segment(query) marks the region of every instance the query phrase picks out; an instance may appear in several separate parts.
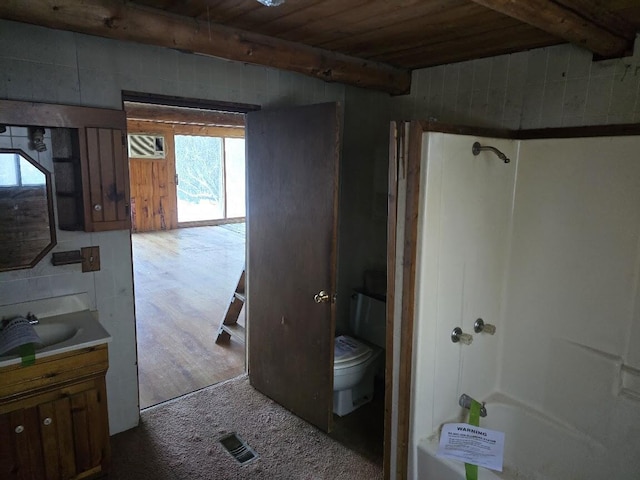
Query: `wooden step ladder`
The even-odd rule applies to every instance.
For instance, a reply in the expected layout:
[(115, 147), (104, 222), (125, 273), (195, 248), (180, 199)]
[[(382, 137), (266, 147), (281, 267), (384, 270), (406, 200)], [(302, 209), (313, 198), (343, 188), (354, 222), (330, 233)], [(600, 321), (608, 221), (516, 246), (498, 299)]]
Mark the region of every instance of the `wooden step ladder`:
[(237, 323), (240, 313), (246, 301), (245, 292), (245, 269), (243, 269), (234, 292), (231, 298), (217, 333), (217, 337), (214, 343), (227, 343), (232, 337), (245, 344), (245, 328), (241, 325)]

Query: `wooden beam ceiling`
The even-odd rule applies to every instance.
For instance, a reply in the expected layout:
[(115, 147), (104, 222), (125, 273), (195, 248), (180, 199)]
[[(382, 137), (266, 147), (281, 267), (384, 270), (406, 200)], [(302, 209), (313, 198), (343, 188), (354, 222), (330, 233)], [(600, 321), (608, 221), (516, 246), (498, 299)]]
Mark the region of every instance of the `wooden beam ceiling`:
[(92, 2), (80, 2), (74, 0), (5, 0), (0, 2), (0, 18), (115, 39), (149, 44), (253, 64), (293, 71), (331, 82), (339, 82), (365, 88), (380, 90), (393, 94), (404, 94), (410, 90), (411, 76), (409, 71), (386, 64), (353, 57), (346, 55), (200, 20), (168, 14), (158, 10), (138, 7), (115, 0), (96, 0)]
[(593, 0), (472, 0), (476, 3), (521, 21), (565, 40), (588, 49), (594, 53), (603, 57), (614, 57), (623, 55), (632, 51), (635, 34), (634, 28), (622, 18), (603, 8)]

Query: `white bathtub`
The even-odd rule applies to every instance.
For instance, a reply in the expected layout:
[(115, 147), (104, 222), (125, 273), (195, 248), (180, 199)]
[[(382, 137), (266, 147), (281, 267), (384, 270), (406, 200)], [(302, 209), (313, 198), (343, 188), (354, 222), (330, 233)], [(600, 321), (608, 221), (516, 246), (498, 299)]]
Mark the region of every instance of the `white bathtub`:
[[(505, 432), (505, 447), (503, 472), (497, 472), (478, 467), (480, 480), (512, 479), (523, 480), (596, 480), (605, 479), (616, 480), (640, 478), (640, 473), (636, 471), (637, 477), (627, 476), (628, 466), (613, 465), (605, 447), (569, 425), (565, 425), (501, 394), (494, 394), (486, 400), (487, 417), (480, 419), (480, 426)], [(436, 456), (439, 440), (439, 431), (419, 443), (417, 455), (418, 479), (423, 480), (465, 480), (464, 463), (451, 460)], [(449, 423), (461, 421), (453, 418)], [(626, 461), (638, 462), (637, 458)]]

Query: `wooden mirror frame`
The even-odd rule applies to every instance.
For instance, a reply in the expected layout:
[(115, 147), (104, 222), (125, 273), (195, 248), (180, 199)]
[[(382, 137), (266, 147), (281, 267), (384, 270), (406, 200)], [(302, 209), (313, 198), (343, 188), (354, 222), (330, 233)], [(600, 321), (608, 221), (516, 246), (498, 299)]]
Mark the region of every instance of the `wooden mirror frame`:
[(48, 252), (52, 250), (57, 243), (55, 218), (54, 216), (53, 199), (52, 182), (51, 173), (20, 148), (0, 148), (0, 153), (18, 154), (45, 175), (45, 191), (47, 199), (47, 212), (49, 220), (49, 243), (28, 263), (22, 263), (9, 266), (0, 266), (0, 272), (32, 268), (40, 262)]

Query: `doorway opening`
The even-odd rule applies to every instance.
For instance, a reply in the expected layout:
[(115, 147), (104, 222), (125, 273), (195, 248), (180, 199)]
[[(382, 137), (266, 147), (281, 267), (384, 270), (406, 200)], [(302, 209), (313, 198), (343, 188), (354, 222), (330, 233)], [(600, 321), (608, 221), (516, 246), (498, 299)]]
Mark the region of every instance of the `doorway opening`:
[[(248, 338), (248, 368), (251, 386), (309, 422), (329, 432), (333, 422), (334, 339), (336, 334), (336, 308), (331, 295), (336, 291), (338, 187), (340, 141), (339, 112), (336, 103), (255, 112), (247, 116), (247, 135), (247, 205), (249, 220), (246, 229), (251, 241), (251, 248), (247, 250), (247, 298), (249, 302), (252, 341)], [(233, 180), (224, 174), (230, 167), (222, 161), (215, 184), (216, 194), (209, 194), (206, 201), (211, 216), (179, 221), (177, 187), (183, 182), (174, 158), (174, 162), (157, 162), (151, 174), (157, 173), (170, 180), (153, 195), (153, 207), (144, 199), (132, 199), (137, 236), (151, 209), (153, 214), (148, 221), (160, 226), (161, 233), (200, 231), (203, 227), (240, 228), (241, 223), (229, 224), (236, 220), (227, 190)], [(214, 126), (198, 124), (200, 129), (184, 132), (195, 125), (184, 121), (175, 123), (164, 120), (155, 122), (153, 131), (142, 127), (137, 133), (159, 136), (162, 128), (171, 129), (171, 135), (164, 135), (161, 143), (167, 155), (176, 153), (177, 136), (206, 136)], [(212, 333), (210, 341), (215, 342), (215, 327), (219, 325), (219, 335), (231, 334), (220, 325), (221, 315), (213, 319), (209, 311), (199, 315), (201, 322), (190, 330), (197, 341)], [(188, 308), (210, 296), (211, 292), (198, 290), (198, 295), (192, 294), (203, 282), (195, 282), (189, 294), (190, 305), (175, 308), (172, 293), (164, 293), (165, 310)], [(335, 437), (354, 451), (363, 437), (355, 438), (352, 426), (346, 425)], [(388, 416), (383, 410), (385, 384), (377, 380), (378, 402), (369, 405), (376, 408), (375, 417)], [(372, 455), (379, 460), (382, 444), (380, 434), (388, 432), (384, 424), (375, 433), (378, 442)], [(242, 281), (235, 277), (229, 287), (226, 300), (240, 289)], [(225, 157), (224, 140), (209, 148)], [(193, 268), (201, 268), (207, 257), (221, 255), (217, 252), (207, 252)], [(130, 117), (130, 134), (133, 126), (145, 127), (141, 119)], [(167, 277), (180, 277), (191, 272), (166, 272)], [(355, 420), (366, 411), (364, 407), (348, 419)], [(142, 358), (139, 365), (141, 392), (143, 388)], [(180, 249), (174, 245), (163, 247), (162, 252)], [(136, 165), (130, 164), (132, 188)], [(359, 427), (367, 426), (369, 419), (360, 418)], [(230, 126), (214, 125), (218, 129), (234, 129)], [(138, 281), (136, 277), (136, 306), (138, 302)], [(233, 137), (219, 133), (210, 136)], [(173, 187), (175, 195), (166, 194)], [(134, 265), (136, 256), (136, 247), (134, 242)], [(164, 279), (156, 273), (155, 280)]]
[[(124, 104), (127, 117), (129, 164), (131, 189), (132, 248), (138, 360), (139, 406), (143, 409), (242, 374), (246, 371), (244, 343), (235, 337), (224, 343), (216, 343), (217, 332), (246, 261), (245, 218), (244, 114), (126, 101), (126, 95)], [(244, 326), (244, 308), (238, 319), (238, 324)]]

